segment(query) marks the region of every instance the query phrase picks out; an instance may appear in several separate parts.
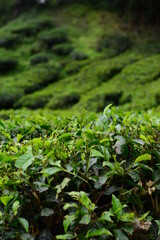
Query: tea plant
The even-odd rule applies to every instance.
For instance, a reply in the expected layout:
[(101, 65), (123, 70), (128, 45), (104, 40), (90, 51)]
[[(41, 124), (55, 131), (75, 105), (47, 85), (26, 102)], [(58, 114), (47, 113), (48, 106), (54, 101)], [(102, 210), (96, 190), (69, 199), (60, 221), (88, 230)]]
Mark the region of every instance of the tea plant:
[(44, 117), (36, 116), (31, 117), (23, 115), (0, 121), (0, 235), (0, 239), (106, 239), (138, 239), (137, 233), (140, 229), (146, 239), (155, 239), (158, 235), (159, 219), (160, 215), (159, 208), (160, 161), (159, 120), (152, 112), (144, 113), (124, 113), (115, 108), (107, 106), (102, 115), (89, 114), (84, 112), (81, 116), (74, 116), (70, 118), (49, 116)]

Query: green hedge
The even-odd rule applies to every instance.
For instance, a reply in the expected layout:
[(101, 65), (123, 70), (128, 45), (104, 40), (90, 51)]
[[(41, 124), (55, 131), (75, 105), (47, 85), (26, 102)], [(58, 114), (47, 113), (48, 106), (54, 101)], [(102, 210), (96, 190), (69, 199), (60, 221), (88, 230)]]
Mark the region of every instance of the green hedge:
[(78, 240), (97, 239), (101, 240), (106, 239), (145, 239), (149, 240), (158, 238), (160, 223), (159, 219), (160, 175), (159, 133), (160, 121), (151, 113), (122, 113), (117, 108), (110, 110), (108, 105), (102, 115), (97, 116), (93, 114), (81, 113), (79, 117), (75, 116), (70, 118), (57, 118), (51, 115), (40, 116), (36, 114), (13, 116), (8, 120), (0, 120), (0, 141), (1, 145), (0, 154), (0, 239), (23, 239), (74, 239)]

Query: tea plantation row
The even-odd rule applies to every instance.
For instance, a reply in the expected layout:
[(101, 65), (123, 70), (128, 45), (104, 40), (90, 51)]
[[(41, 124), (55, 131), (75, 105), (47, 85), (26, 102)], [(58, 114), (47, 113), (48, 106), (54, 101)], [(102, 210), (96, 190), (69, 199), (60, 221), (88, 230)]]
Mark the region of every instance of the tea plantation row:
[[(87, 4), (73, 3), (68, 4), (57, 7), (46, 5), (39, 9), (34, 5), (30, 5), (29, 10), (21, 7), (17, 9), (17, 13), (10, 19), (1, 21), (4, 17), (0, 16), (0, 97), (0, 109), (20, 109), (24, 107), (31, 109), (47, 108), (54, 110), (60, 110), (65, 109), (71, 111), (77, 111), (84, 108), (90, 111), (101, 112), (107, 104), (113, 103), (116, 106), (120, 106), (124, 110), (141, 110), (153, 108), (160, 110), (160, 72), (159, 68), (160, 54), (160, 35), (158, 29), (151, 28), (143, 29), (143, 27), (133, 26), (129, 23), (125, 23), (115, 14), (99, 9), (95, 9)], [(14, 3), (18, 1), (12, 0), (11, 3), (6, 3), (4, 11), (8, 9), (14, 13), (16, 10)], [(0, 1), (1, 8), (3, 1)]]

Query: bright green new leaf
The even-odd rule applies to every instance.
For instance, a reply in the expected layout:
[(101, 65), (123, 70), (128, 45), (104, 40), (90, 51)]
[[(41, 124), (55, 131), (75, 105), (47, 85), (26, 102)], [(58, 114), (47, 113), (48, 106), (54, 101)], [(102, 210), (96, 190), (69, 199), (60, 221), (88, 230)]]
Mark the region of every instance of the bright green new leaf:
[(66, 210), (69, 208), (78, 208), (78, 205), (75, 203), (69, 204), (71, 203), (68, 203), (64, 205), (63, 209)]
[(23, 135), (19, 134), (17, 134), (17, 142), (19, 142), (23, 137)]
[(57, 234), (56, 239), (66, 240), (75, 239), (75, 236), (71, 234), (66, 234), (62, 235), (58, 235)]
[(90, 201), (92, 200), (90, 200), (85, 192), (81, 191), (80, 194), (80, 200), (83, 205), (88, 209), (93, 210), (95, 209), (95, 204)]
[(108, 211), (105, 212), (104, 211), (99, 219), (100, 220), (104, 221), (113, 222), (113, 219), (112, 221), (111, 216), (114, 216), (114, 214)]
[(121, 216), (120, 220), (124, 222), (133, 222), (134, 220), (135, 215), (132, 211), (132, 213), (125, 213)]
[(29, 232), (29, 225), (28, 221), (24, 218), (18, 218), (19, 221), (27, 233)]
[(72, 191), (67, 194), (69, 195), (73, 198), (77, 200), (78, 200), (78, 199), (80, 195), (80, 193), (75, 191)]
[(150, 212), (149, 210), (148, 212), (147, 212), (144, 214), (139, 218), (137, 219), (140, 221), (144, 220), (148, 215)]
[(11, 199), (13, 199), (14, 196), (12, 195), (8, 196), (4, 196), (0, 197), (1, 202), (4, 204), (5, 207)]
[(109, 108), (111, 108), (112, 104), (112, 103), (108, 105), (107, 105), (104, 110), (103, 113), (103, 114), (107, 115), (108, 113)]
[(20, 205), (19, 201), (15, 201), (12, 206), (12, 210), (15, 216), (17, 214), (18, 210), (18, 209)]
[(151, 155), (149, 154), (144, 154), (136, 158), (135, 163), (141, 162), (142, 161), (151, 160)]
[(112, 233), (106, 229), (104, 228), (100, 228), (102, 229), (93, 230), (89, 230), (86, 236), (87, 239), (98, 236), (105, 235), (112, 236)]

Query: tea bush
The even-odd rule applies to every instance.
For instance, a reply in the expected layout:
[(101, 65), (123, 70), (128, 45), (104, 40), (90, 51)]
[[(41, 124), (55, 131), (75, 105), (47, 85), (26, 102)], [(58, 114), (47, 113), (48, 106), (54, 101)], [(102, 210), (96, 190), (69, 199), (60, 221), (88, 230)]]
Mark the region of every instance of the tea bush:
[(139, 239), (141, 233), (144, 239), (156, 239), (159, 234), (160, 221), (159, 202), (160, 170), (159, 166), (160, 156), (160, 122), (153, 112), (143, 113), (123, 113), (118, 109), (107, 106), (102, 114), (98, 116), (84, 112), (72, 117), (58, 117), (51, 115), (42, 116), (35, 114), (12, 116), (7, 120), (0, 120), (0, 140), (1, 144), (0, 155), (0, 239), (81, 239)]

